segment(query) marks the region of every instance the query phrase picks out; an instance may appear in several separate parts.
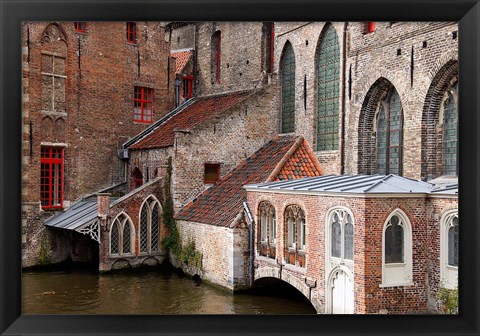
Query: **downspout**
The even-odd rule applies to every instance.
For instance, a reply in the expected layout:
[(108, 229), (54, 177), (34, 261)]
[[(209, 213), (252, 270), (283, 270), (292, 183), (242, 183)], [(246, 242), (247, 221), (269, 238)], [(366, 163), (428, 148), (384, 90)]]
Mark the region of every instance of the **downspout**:
[(254, 263), (253, 265), (254, 257), (254, 220), (252, 216), (247, 203), (243, 201), (244, 211), (249, 221), (249, 267), (249, 287), (253, 287), (254, 277)]
[(342, 176), (345, 172), (345, 127), (346, 121), (345, 123), (346, 110), (345, 112), (346, 105), (345, 100), (346, 102), (346, 62), (347, 58), (346, 55), (347, 33), (347, 27), (348, 23), (346, 21), (344, 24), (343, 38), (342, 53), (342, 88), (343, 90), (341, 107), (342, 105), (342, 114), (341, 137), (341, 146), (340, 169), (340, 173)]

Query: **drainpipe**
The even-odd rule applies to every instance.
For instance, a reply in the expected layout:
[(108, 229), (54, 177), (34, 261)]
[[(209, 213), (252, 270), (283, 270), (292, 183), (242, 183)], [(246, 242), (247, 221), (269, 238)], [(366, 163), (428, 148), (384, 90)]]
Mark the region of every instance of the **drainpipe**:
[(253, 265), (254, 257), (254, 221), (250, 211), (247, 203), (243, 201), (244, 211), (250, 223), (249, 226), (249, 267), (249, 287), (253, 287), (254, 275), (254, 263)]
[(341, 146), (340, 169), (340, 174), (344, 175), (345, 169), (345, 138), (345, 117), (346, 113), (345, 109), (346, 105), (345, 103), (346, 99), (346, 59), (347, 27), (348, 23), (346, 21), (344, 24), (343, 38), (343, 42), (342, 49), (343, 49), (342, 56), (342, 69), (343, 67), (342, 76), (342, 88), (343, 90), (341, 107), (342, 105), (342, 116), (341, 137)]

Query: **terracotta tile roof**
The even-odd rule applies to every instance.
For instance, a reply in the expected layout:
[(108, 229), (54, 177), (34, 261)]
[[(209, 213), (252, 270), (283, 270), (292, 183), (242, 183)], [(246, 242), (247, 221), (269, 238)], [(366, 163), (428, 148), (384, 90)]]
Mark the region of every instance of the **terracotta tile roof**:
[(181, 73), (183, 69), (187, 63), (190, 58), (191, 54), (192, 56), (192, 51), (188, 50), (188, 51), (175, 52), (171, 53), (171, 56), (175, 58), (176, 58), (176, 68), (175, 72), (176, 74)]
[(202, 123), (211, 118), (221, 114), (230, 108), (246, 99), (246, 98), (255, 91), (250, 90), (248, 91), (240, 91), (218, 95), (197, 98), (189, 105), (153, 129), (142, 138), (129, 146), (129, 149), (146, 149), (161, 148), (173, 146), (174, 140), (174, 130), (188, 130)]
[[(243, 208), (243, 203), (246, 199), (246, 191), (242, 185), (257, 183), (276, 181), (282, 178), (292, 179), (305, 177), (320, 176), (322, 172), (317, 160), (309, 146), (302, 136), (288, 135), (284, 135), (275, 137), (218, 182), (180, 210), (175, 218), (183, 220), (221, 226), (231, 226), (233, 221)], [(293, 170), (292, 174), (288, 173)]]

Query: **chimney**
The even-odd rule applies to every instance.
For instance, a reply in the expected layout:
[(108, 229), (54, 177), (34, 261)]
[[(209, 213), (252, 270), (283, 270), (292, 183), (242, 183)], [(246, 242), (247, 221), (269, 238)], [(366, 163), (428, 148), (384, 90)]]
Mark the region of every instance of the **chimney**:
[(106, 193), (97, 193), (97, 216), (103, 219), (106, 219), (108, 215), (110, 202), (110, 195), (112, 194)]

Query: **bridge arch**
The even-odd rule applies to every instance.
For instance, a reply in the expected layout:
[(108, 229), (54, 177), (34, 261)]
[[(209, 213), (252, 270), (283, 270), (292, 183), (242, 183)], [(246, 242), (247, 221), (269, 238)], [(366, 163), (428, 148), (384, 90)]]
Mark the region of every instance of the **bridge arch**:
[(317, 299), (313, 294), (314, 288), (309, 287), (305, 282), (305, 280), (290, 273), (280, 272), (280, 268), (274, 267), (260, 267), (255, 270), (254, 283), (255, 285), (265, 280), (271, 279), (274, 281), (278, 281), (287, 284), (298, 292), (302, 294), (310, 303), (317, 313), (323, 313), (323, 307)]

